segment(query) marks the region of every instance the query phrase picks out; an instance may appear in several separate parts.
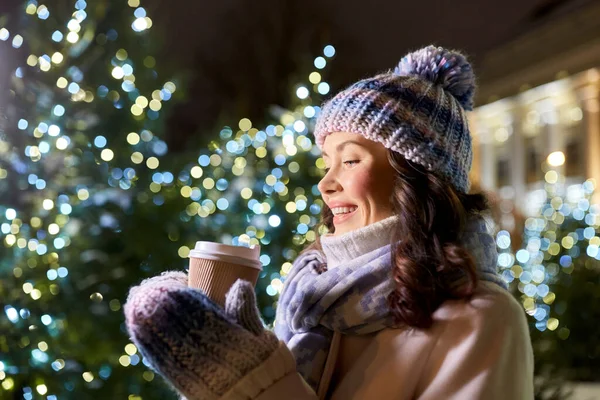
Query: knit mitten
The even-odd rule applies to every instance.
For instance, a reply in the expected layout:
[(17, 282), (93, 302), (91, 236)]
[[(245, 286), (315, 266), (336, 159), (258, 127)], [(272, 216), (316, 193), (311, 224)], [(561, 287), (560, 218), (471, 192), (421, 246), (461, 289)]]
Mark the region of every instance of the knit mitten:
[(248, 282), (239, 279), (226, 294), (225, 311), (197, 289), (188, 288), (186, 274), (179, 272), (169, 272), (146, 280), (131, 290), (124, 308), (127, 327), (132, 339), (142, 354), (157, 372), (169, 381), (177, 391), (190, 400), (206, 400), (219, 399), (247, 375), (275, 352), (280, 344), (273, 332), (265, 330), (259, 316), (253, 286)]

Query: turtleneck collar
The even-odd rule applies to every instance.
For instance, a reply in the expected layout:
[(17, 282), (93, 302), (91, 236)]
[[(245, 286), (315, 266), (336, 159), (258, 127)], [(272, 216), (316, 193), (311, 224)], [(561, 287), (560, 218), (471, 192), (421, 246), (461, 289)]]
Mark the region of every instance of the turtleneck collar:
[(392, 230), (399, 217), (394, 215), (385, 219), (339, 236), (331, 234), (325, 234), (320, 237), (322, 248), (327, 260), (327, 265), (328, 269), (333, 268), (391, 243)]

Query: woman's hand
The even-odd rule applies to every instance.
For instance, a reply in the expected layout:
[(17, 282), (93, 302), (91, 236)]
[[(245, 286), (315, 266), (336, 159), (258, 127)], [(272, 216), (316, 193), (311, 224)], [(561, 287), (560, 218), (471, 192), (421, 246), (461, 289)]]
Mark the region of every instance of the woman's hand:
[(188, 288), (186, 273), (172, 271), (143, 281), (140, 285), (131, 289), (124, 308), (127, 327), (132, 339), (142, 354), (159, 374), (165, 378), (184, 396), (190, 400), (202, 399), (207, 400), (220, 398), (247, 374), (269, 357), (278, 348), (278, 338), (271, 332), (264, 329), (257, 310), (254, 289), (248, 281), (238, 280), (227, 293), (225, 311), (197, 289)]

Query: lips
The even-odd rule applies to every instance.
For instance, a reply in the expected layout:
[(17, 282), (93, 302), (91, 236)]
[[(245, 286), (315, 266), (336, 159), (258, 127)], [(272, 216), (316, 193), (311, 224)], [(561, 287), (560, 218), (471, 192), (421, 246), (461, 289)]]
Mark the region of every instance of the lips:
[(351, 218), (357, 213), (358, 207), (354, 206), (355, 208), (354, 210), (348, 213), (334, 215), (333, 222), (336, 226), (345, 222)]

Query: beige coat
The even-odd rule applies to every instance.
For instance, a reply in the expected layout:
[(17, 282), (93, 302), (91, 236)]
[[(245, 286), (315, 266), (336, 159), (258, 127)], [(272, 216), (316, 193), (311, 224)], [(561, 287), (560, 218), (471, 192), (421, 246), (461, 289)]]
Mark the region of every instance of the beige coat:
[(313, 392), (296, 371), (293, 357), (282, 341), (279, 350), (238, 384), (223, 399), (291, 400), (326, 399), (336, 400), (371, 399), (381, 400), (478, 399), (533, 399), (533, 355), (526, 318), (523, 308), (509, 293), (492, 283), (480, 282), (475, 295), (470, 301), (447, 300), (433, 315), (434, 325), (427, 330), (388, 329), (366, 336), (335, 335), (318, 395)]

